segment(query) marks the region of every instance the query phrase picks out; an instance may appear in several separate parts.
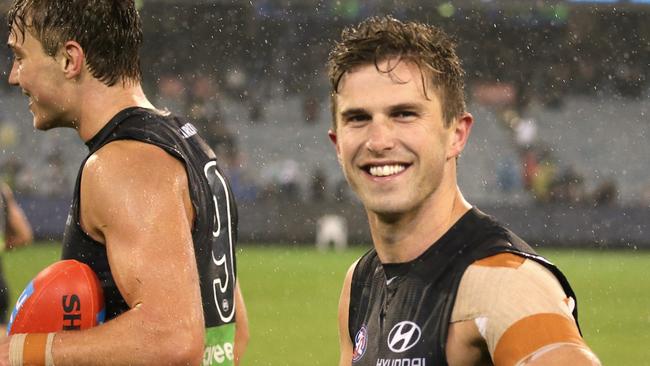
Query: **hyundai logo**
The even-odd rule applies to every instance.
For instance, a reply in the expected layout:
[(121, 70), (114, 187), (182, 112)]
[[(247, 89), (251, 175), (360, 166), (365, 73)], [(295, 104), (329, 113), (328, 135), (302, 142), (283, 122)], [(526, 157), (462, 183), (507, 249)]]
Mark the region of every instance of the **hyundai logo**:
[(418, 325), (410, 321), (403, 321), (396, 324), (391, 330), (388, 337), (388, 346), (390, 350), (396, 353), (401, 353), (406, 351), (416, 345), (419, 340), (421, 335), (421, 331)]

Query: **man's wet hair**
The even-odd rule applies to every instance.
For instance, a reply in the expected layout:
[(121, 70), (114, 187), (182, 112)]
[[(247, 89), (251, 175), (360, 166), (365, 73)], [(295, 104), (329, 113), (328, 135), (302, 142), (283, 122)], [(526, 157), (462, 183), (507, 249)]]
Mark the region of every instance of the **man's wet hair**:
[[(431, 25), (414, 22), (402, 22), (390, 16), (369, 18), (355, 26), (345, 28), (341, 34), (341, 38), (334, 46), (329, 55), (328, 62), (328, 74), (331, 85), (331, 96), (334, 128), (336, 128), (336, 107), (335, 100), (341, 80), (345, 74), (361, 66), (374, 65), (379, 72), (390, 74), (401, 61), (412, 62), (420, 68), (425, 94), (427, 96), (427, 86), (433, 86), (439, 93), (445, 125), (449, 126), (455, 118), (461, 115), (465, 110), (464, 83), (464, 72), (460, 60), (455, 51), (456, 45), (452, 38), (439, 28)], [(379, 64), (395, 58), (399, 61), (390, 63), (388, 67), (382, 69)]]
[(143, 39), (141, 21), (133, 0), (15, 0), (7, 14), (7, 24), (16, 37), (17, 42), (23, 42), (27, 31), (42, 44), (45, 53), (53, 57), (68, 40), (77, 41), (84, 51), (87, 66), (92, 76), (111, 87), (119, 82), (126, 83), (139, 83), (142, 76), (139, 55), (139, 49)]

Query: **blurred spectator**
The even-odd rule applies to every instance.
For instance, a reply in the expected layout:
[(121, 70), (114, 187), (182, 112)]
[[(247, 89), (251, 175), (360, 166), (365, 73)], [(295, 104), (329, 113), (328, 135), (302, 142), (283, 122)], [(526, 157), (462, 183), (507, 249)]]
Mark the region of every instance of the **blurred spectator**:
[(300, 172), (298, 163), (293, 159), (285, 159), (281, 164), (278, 179), (279, 177), (279, 183), (280, 191), (281, 195), (285, 198), (291, 199), (295, 199), (299, 197), (300, 190), (299, 187), (299, 180)]
[(584, 202), (586, 194), (584, 179), (576, 170), (573, 166), (569, 166), (560, 173), (552, 183), (550, 195), (550, 200), (554, 202), (572, 204), (576, 204)]
[(13, 156), (1, 165), (0, 170), (1, 173), (0, 180), (6, 183), (15, 190), (23, 194), (29, 194), (40, 193), (35, 191), (34, 184), (36, 178), (34, 175), (32, 166), (24, 164), (18, 157)]
[(551, 198), (551, 187), (554, 180), (557, 169), (556, 164), (549, 151), (542, 151), (537, 168), (531, 178), (531, 191), (534, 197), (538, 202), (543, 203), (549, 202)]
[(331, 243), (336, 251), (340, 251), (345, 250), (348, 245), (348, 231), (346, 219), (340, 215), (328, 214), (321, 217), (317, 220), (316, 246), (319, 251), (326, 251)]
[[(4, 182), (0, 182), (0, 253), (18, 247), (32, 243), (33, 235), (31, 227), (23, 211), (17, 203), (10, 188)], [(8, 320), (7, 316), (10, 309), (9, 298), (9, 291), (2, 268), (0, 266), (0, 323), (6, 324)]]
[(564, 99), (569, 90), (569, 84), (572, 77), (569, 65), (560, 57), (556, 57), (555, 62), (548, 65), (539, 65), (547, 70), (543, 70), (544, 74), (542, 85), (542, 93), (540, 94), (540, 98), (544, 106), (553, 109), (561, 109), (564, 105)]
[[(0, 181), (0, 253), (7, 249), (11, 249), (29, 244), (33, 239), (33, 235), (31, 226), (21, 207), (18, 205), (11, 189), (6, 183)], [(0, 286), (0, 292), (4, 292), (1, 288), (5, 286)]]
[(214, 84), (213, 80), (209, 76), (198, 74), (200, 75), (194, 75), (191, 85), (188, 101), (189, 116), (198, 117), (204, 117), (219, 123), (223, 123), (222, 100), (224, 96), (221, 95), (218, 89)]
[(297, 161), (291, 158), (289, 158), (264, 166), (261, 172), (261, 178), (264, 183), (264, 191), (262, 196), (265, 198), (278, 198), (286, 200), (296, 200), (300, 198), (300, 183), (301, 173), (299, 165)]
[(233, 159), (238, 155), (236, 138), (222, 121), (214, 119), (214, 117), (210, 118), (200, 113), (200, 108), (190, 110), (190, 112), (194, 112), (189, 116), (192, 122), (200, 132), (206, 142), (214, 151), (218, 159)]
[(497, 172), (497, 185), (501, 192), (506, 193), (510, 193), (519, 190), (521, 187), (521, 173), (519, 167), (521, 166), (515, 161), (517, 160), (510, 157), (506, 157), (500, 161), (497, 165), (496, 174)]
[(601, 183), (595, 190), (592, 195), (593, 199), (594, 206), (606, 206), (615, 204), (617, 200), (618, 194), (618, 190), (617, 185), (614, 179), (610, 178)]
[(19, 159), (14, 155), (12, 156), (0, 165), (0, 181), (4, 182), (11, 187), (15, 187), (18, 183), (18, 178), (23, 168), (23, 166)]
[(535, 120), (531, 118), (517, 118), (514, 125), (515, 141), (518, 147), (522, 149), (527, 149), (534, 145), (536, 141), (537, 135), (537, 124)]
[(622, 62), (616, 67), (614, 79), (615, 86), (620, 94), (625, 97), (637, 99), (641, 97), (645, 86), (645, 78), (642, 72), (636, 65), (632, 65), (627, 62)]
[(318, 121), (319, 114), (320, 110), (319, 98), (311, 95), (303, 97), (303, 117), (306, 123), (314, 123)]
[(538, 170), (538, 157), (537, 151), (531, 147), (524, 150), (522, 154), (522, 179), (524, 188), (529, 190), (532, 189), (533, 180)]
[(509, 83), (486, 81), (480, 81), (475, 83), (472, 92), (472, 97), (474, 101), (480, 104), (496, 107), (509, 106), (514, 105), (516, 98), (516, 90), (513, 84)]
[(224, 157), (216, 156), (223, 164), (224, 172), (229, 178), (233, 192), (236, 198), (237, 202), (242, 203), (252, 202), (259, 198), (259, 188), (255, 180), (243, 169), (244, 159), (241, 153), (235, 153), (232, 155), (224, 155)]

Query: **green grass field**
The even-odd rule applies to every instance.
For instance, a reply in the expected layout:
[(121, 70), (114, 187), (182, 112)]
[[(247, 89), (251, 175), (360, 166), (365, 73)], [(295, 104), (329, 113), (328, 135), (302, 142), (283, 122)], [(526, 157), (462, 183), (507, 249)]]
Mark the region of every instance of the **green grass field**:
[[(338, 358), (338, 342), (336, 326), (336, 311), (341, 282), (348, 267), (365, 249), (355, 248), (343, 253), (318, 253), (310, 248), (285, 246), (265, 247), (247, 245), (240, 248), (238, 254), (238, 270), (249, 313), (251, 329), (251, 340), (243, 365), (335, 365)], [(606, 365), (628, 366), (650, 365), (650, 301), (650, 281), (644, 280), (650, 259), (650, 252), (565, 250), (544, 250), (543, 254), (560, 266), (571, 281), (579, 299), (580, 321), (585, 338)], [(60, 251), (58, 246), (48, 244), (29, 247), (5, 254), (3, 259), (14, 302), (21, 290), (39, 270), (57, 259)]]

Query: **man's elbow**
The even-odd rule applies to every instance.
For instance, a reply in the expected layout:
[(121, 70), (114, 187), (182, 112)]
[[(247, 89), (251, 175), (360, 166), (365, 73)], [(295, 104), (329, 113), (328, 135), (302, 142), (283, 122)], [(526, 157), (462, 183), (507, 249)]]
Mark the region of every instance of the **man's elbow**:
[(29, 244), (33, 242), (34, 237), (32, 228), (27, 219), (18, 214), (18, 218), (14, 218), (9, 221), (9, 225), (7, 229), (6, 237), (6, 241), (7, 249), (24, 246)]
[(13, 249), (19, 247), (25, 246), (33, 242), (33, 235), (31, 231), (18, 235), (14, 235), (10, 237), (7, 238), (6, 243), (6, 249)]
[(16, 245), (18, 246), (22, 246), (27, 245), (32, 243), (34, 239), (33, 234), (33, 233), (30, 228), (30, 230), (27, 230), (24, 234), (20, 239), (20, 242)]
[(159, 357), (165, 357), (166, 363), (170, 365), (200, 365), (203, 359), (204, 345), (204, 340), (205, 334), (202, 326), (199, 328), (192, 328), (188, 327), (184, 330), (176, 329), (167, 335), (167, 342), (162, 342), (158, 343), (158, 350), (163, 352), (164, 356), (159, 354)]
[(241, 327), (237, 324), (236, 329), (234, 349), (235, 365), (239, 365), (247, 348), (250, 336), (249, 332), (247, 327)]
[(544, 351), (538, 352), (530, 356), (527, 360), (522, 363), (523, 366), (563, 365), (582, 366), (601, 366), (601, 363), (597, 357), (588, 347), (571, 344), (565, 344), (549, 350), (545, 352)]
[(246, 347), (248, 345), (250, 338), (250, 334), (248, 330), (248, 328), (247, 327), (245, 332), (244, 332), (238, 337), (237, 341), (242, 348)]

